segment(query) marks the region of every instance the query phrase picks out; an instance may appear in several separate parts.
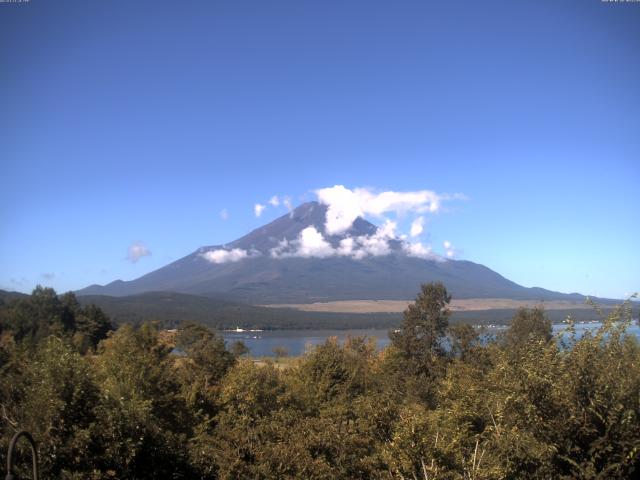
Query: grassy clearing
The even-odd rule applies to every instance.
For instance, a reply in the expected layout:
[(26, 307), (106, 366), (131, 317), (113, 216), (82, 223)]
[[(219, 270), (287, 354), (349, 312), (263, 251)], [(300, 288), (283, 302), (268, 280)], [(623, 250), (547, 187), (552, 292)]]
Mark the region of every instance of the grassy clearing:
[[(319, 302), (308, 304), (283, 304), (263, 305), (264, 307), (277, 308), (288, 308), (310, 312), (345, 313), (401, 313), (413, 302), (409, 300), (347, 300), (345, 301)], [(518, 300), (495, 298), (453, 299), (448, 307), (454, 312), (506, 309), (531, 308), (541, 305), (547, 310), (586, 309), (591, 309), (591, 306), (586, 303), (570, 301), (552, 301), (542, 302), (531, 300)]]

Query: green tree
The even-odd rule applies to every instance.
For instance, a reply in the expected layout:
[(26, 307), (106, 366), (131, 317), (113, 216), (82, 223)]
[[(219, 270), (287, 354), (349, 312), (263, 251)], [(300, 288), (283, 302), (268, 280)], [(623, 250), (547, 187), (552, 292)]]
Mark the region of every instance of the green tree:
[(114, 329), (107, 316), (96, 306), (92, 305), (82, 308), (75, 295), (71, 291), (59, 297), (53, 289), (37, 286), (29, 297), (17, 299), (0, 309), (0, 320), (1, 326), (0, 331), (10, 331), (17, 341), (28, 341), (32, 346), (42, 339), (50, 335), (63, 336), (74, 336), (74, 343), (83, 354), (88, 348), (95, 348), (98, 342), (106, 337), (108, 332)]
[(319, 345), (306, 355), (296, 369), (291, 372), (292, 385), (300, 398), (304, 398), (306, 406), (316, 410), (326, 403), (346, 401), (364, 393), (367, 388), (367, 376), (372, 377), (369, 373), (371, 357), (375, 351), (375, 346), (365, 344), (362, 339), (349, 339), (344, 347), (340, 346), (336, 338), (332, 337), (326, 340), (324, 344)]
[(186, 442), (193, 431), (194, 421), (192, 413), (184, 401), (174, 369), (174, 359), (171, 354), (171, 347), (159, 342), (157, 325), (146, 323), (138, 329), (126, 325), (117, 330), (111, 337), (101, 343), (96, 364), (98, 379), (101, 391), (101, 402), (96, 411), (99, 421), (94, 425), (93, 436), (104, 450), (99, 458), (99, 468), (103, 471), (114, 471), (117, 478), (126, 479), (147, 478), (152, 479), (175, 478), (192, 478), (195, 474), (189, 464)]
[(240, 478), (269, 478), (260, 473), (264, 468), (264, 464), (271, 461), (266, 455), (267, 450), (266, 445), (276, 437), (275, 433), (266, 426), (274, 422), (274, 415), (286, 405), (284, 398), (285, 386), (281, 380), (279, 373), (270, 362), (263, 366), (256, 366), (251, 360), (242, 359), (232, 368), (223, 380), (220, 397), (221, 411), (216, 418), (215, 428), (210, 422), (207, 429), (203, 427), (192, 443), (192, 456), (194, 463), (209, 475), (215, 475), (215, 469), (219, 469), (219, 478), (227, 479)]
[(436, 355), (443, 356), (442, 340), (446, 335), (450, 313), (448, 308), (451, 298), (442, 282), (422, 284), (421, 291), (414, 303), (409, 305), (404, 314), (404, 318), (399, 330), (390, 332), (390, 338), (393, 346), (406, 357), (415, 359), (420, 363), (427, 363), (431, 356)]
[(234, 357), (238, 358), (249, 353), (250, 349), (247, 347), (245, 343), (239, 340), (238, 340), (234, 342), (233, 342), (230, 348), (230, 350)]
[(85, 338), (91, 347), (95, 348), (101, 340), (107, 338), (108, 333), (114, 329), (113, 325), (108, 317), (100, 308), (93, 304), (89, 304), (81, 310), (77, 311), (75, 321), (75, 333)]
[(10, 330), (17, 341), (27, 341), (34, 345), (40, 340), (51, 334), (60, 335), (73, 329), (73, 314), (64, 308), (54, 289), (46, 288), (38, 285), (29, 297), (17, 299), (8, 306), (4, 320), (5, 324), (4, 329)]
[(451, 344), (451, 353), (463, 361), (468, 360), (469, 357), (478, 345), (479, 340), (478, 335), (473, 326), (466, 324), (452, 325), (448, 331)]
[(532, 309), (520, 308), (512, 319), (509, 327), (503, 335), (503, 342), (506, 348), (512, 350), (517, 350), (531, 342), (548, 342), (552, 337), (552, 321), (546, 316), (543, 307), (536, 307)]
[(3, 385), (4, 396), (2, 408), (4, 415), (2, 454), (6, 451), (6, 446), (12, 434), (19, 429), (27, 430), (37, 439), (42, 475), (48, 478), (63, 478), (71, 472), (83, 472), (88, 475), (92, 470), (95, 447), (90, 430), (96, 419), (95, 409), (99, 401), (99, 392), (89, 363), (60, 338), (48, 337), (40, 342), (32, 355), (28, 349), (17, 352), (13, 360), (20, 371), (6, 371), (10, 385)]
[(191, 362), (190, 368), (199, 376), (204, 383), (202, 386), (206, 389), (210, 385), (215, 385), (235, 363), (236, 360), (234, 355), (226, 349), (224, 339), (217, 335), (210, 329), (192, 322), (186, 322), (179, 328), (176, 340), (176, 348), (185, 353), (187, 357)]
[(421, 291), (414, 303), (405, 310), (403, 321), (399, 329), (388, 333), (392, 343), (385, 354), (384, 367), (387, 381), (390, 382), (389, 388), (396, 391), (403, 397), (407, 395), (417, 396), (433, 404), (434, 398), (435, 381), (445, 373), (446, 353), (443, 344), (447, 332), (449, 313), (448, 305), (451, 298), (443, 284), (438, 282), (421, 285)]

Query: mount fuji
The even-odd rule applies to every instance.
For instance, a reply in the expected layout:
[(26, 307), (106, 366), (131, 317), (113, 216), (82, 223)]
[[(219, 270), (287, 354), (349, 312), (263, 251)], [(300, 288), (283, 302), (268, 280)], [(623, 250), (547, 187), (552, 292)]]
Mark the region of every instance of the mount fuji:
[(349, 229), (339, 234), (330, 234), (325, 229), (327, 206), (316, 202), (308, 202), (273, 221), (228, 244), (202, 247), (190, 254), (163, 267), (131, 281), (118, 280), (106, 285), (92, 285), (76, 292), (80, 295), (128, 296), (151, 292), (171, 292), (211, 297), (255, 305), (324, 302), (342, 300), (404, 300), (414, 298), (420, 284), (433, 281), (442, 281), (454, 298), (497, 298), (534, 301), (553, 300), (583, 301), (585, 297), (579, 294), (565, 294), (535, 287), (529, 288), (518, 285), (485, 266), (465, 260), (445, 259), (423, 250), (417, 252), (404, 240), (358, 216)]

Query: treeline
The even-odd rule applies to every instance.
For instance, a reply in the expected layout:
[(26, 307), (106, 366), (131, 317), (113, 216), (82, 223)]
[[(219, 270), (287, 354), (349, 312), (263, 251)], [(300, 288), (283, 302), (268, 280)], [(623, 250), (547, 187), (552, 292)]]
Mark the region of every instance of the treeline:
[(247, 329), (323, 329), (366, 328), (390, 328), (399, 324), (402, 317), (402, 313), (379, 313), (369, 314), (308, 312), (287, 308), (270, 308), (232, 302), (222, 299), (171, 292), (150, 292), (141, 294), (123, 297), (99, 296), (79, 296), (80, 303), (97, 305), (119, 324), (129, 324), (138, 325), (151, 320), (160, 322), (165, 328), (177, 328), (182, 321), (192, 321), (219, 330), (241, 327)]
[(38, 442), (44, 478), (83, 479), (428, 479), (634, 478), (640, 470), (640, 347), (635, 337), (624, 333), (632, 320), (628, 303), (615, 310), (597, 332), (577, 338), (571, 326), (561, 342), (551, 334), (551, 322), (540, 309), (518, 311), (505, 334), (489, 342), (468, 325), (449, 325), (449, 295), (442, 284), (427, 284), (405, 313), (401, 328), (391, 334), (392, 345), (380, 353), (371, 339), (351, 338), (343, 346), (331, 339), (283, 369), (269, 362), (257, 364), (243, 357), (242, 345), (226, 346), (222, 339), (203, 326), (185, 323), (173, 337), (150, 322), (136, 328), (125, 325), (112, 332), (101, 315), (43, 288), (24, 304), (0, 308), (0, 455), (4, 455), (9, 439), (18, 428), (30, 431)]
[[(277, 329), (366, 329), (375, 328), (386, 329), (397, 328), (402, 320), (402, 313), (347, 313), (315, 312), (302, 311), (288, 308), (270, 308), (231, 302), (224, 299), (170, 292), (149, 292), (136, 295), (122, 297), (100, 296), (82, 296), (78, 298), (81, 304), (96, 304), (117, 323), (139, 325), (147, 321), (160, 321), (165, 328), (176, 328), (185, 320), (192, 321), (219, 330), (236, 328), (272, 330)], [(450, 318), (451, 323), (493, 324), (508, 325), (517, 309), (493, 309), (484, 311), (453, 311)], [(599, 319), (597, 312), (590, 309), (578, 308), (570, 310), (550, 310), (546, 313), (554, 323), (562, 322), (570, 313), (576, 321), (590, 321)], [(608, 304), (601, 307), (608, 313), (612, 310), (613, 306)], [(635, 309), (636, 316), (640, 309)]]

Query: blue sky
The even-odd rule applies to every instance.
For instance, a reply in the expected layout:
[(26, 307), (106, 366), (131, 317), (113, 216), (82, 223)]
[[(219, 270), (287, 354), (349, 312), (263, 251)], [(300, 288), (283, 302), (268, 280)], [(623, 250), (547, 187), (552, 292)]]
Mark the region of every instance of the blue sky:
[[(423, 240), (442, 253), (442, 241), (452, 241), (459, 257), (481, 263), (523, 285), (618, 298), (640, 288), (640, 221), (640, 3), (606, 3), (599, 0), (414, 2), (208, 1), (32, 1), (0, 7), (0, 288), (27, 292), (39, 283), (64, 291), (119, 279), (132, 279), (192, 252), (200, 246), (226, 243), (287, 211), (268, 207), (259, 219), (253, 213), (254, 204), (278, 195), (291, 197), (294, 205), (313, 198), (315, 189), (337, 185), (403, 192), (427, 189), (443, 194), (462, 193), (467, 197), (428, 217)], [(128, 248), (136, 242), (152, 252), (134, 263), (127, 259)]]

